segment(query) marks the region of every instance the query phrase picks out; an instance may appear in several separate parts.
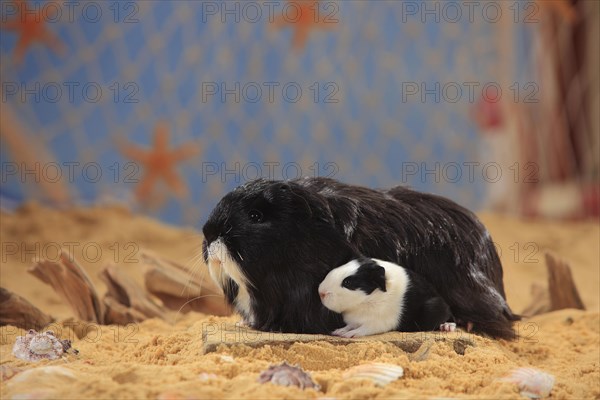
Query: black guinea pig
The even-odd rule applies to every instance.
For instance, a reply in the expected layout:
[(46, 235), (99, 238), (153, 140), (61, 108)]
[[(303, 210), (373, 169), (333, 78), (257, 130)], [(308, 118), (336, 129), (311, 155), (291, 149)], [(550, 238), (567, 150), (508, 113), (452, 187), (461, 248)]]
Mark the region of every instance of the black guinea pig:
[(448, 199), (399, 187), (386, 190), (377, 190), (346, 184), (327, 178), (303, 178), (289, 181), (254, 180), (240, 186), (224, 196), (212, 212), (203, 228), (204, 237), (203, 254), (212, 278), (222, 287), (227, 299), (252, 327), (259, 330), (299, 333), (329, 333), (344, 326), (343, 317), (323, 306), (318, 295), (318, 285), (331, 270), (363, 255), (395, 263), (415, 272), (430, 282), (448, 304), (459, 326), (499, 338), (515, 338), (512, 322), (518, 319), (506, 303), (502, 277), (502, 267), (490, 235), (474, 214)]

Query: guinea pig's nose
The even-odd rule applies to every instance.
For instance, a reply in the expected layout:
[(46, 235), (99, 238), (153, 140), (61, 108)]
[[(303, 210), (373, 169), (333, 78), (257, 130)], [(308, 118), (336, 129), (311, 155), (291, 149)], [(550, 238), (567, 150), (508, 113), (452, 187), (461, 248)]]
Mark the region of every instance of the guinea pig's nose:
[(319, 295), (321, 299), (322, 300), (326, 298), (329, 293), (330, 292), (327, 292), (319, 291)]

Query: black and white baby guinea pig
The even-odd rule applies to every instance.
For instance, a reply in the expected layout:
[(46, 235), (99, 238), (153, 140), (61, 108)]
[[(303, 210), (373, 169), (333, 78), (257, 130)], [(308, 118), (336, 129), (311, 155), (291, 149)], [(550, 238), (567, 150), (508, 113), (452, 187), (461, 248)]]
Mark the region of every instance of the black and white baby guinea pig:
[(332, 332), (333, 336), (354, 337), (377, 334), (395, 330), (404, 332), (442, 330), (453, 330), (455, 325), (447, 322), (452, 318), (450, 307), (439, 295), (433, 286), (419, 275), (396, 264), (376, 259), (361, 257), (332, 270), (319, 285), (319, 295), (324, 306), (331, 310), (342, 314), (346, 326)]

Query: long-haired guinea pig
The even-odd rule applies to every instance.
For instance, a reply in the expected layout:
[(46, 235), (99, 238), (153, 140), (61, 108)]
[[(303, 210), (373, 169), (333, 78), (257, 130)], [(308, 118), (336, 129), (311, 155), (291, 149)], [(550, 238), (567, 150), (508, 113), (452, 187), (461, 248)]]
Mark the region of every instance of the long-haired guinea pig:
[(271, 181), (260, 179), (248, 182), (224, 196), (214, 209), (203, 228), (204, 237), (203, 253), (213, 279), (222, 287), (227, 299), (252, 327), (259, 330), (304, 333), (329, 333), (345, 325), (341, 315), (323, 307), (318, 294), (318, 285), (331, 270), (363, 255), (395, 263), (419, 274), (430, 283), (450, 306), (457, 324), (496, 337), (513, 338), (512, 321), (519, 319), (511, 311), (505, 300), (501, 264), (490, 235), (474, 214), (446, 198), (398, 187), (387, 190), (376, 190), (345, 184), (326, 178), (303, 178), (290, 181)]
[(380, 260), (362, 257), (331, 270), (319, 286), (319, 295), (324, 306), (331, 310), (342, 314), (346, 326), (331, 333), (336, 336), (353, 337), (371, 335), (395, 330), (403, 332), (443, 330), (452, 317), (449, 305), (439, 295), (433, 286), (413, 271), (407, 270), (396, 264)]

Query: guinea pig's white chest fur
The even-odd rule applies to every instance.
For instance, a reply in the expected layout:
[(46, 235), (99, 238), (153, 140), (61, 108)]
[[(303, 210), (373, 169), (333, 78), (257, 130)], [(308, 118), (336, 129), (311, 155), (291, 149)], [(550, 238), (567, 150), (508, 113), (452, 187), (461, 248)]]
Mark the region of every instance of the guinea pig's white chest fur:
[[(323, 304), (331, 310), (342, 314), (346, 326), (333, 332), (334, 335), (349, 337), (371, 335), (390, 331), (396, 329), (400, 322), (405, 304), (404, 297), (410, 283), (409, 276), (403, 268), (395, 264), (380, 260), (372, 259), (380, 270), (372, 272), (365, 272), (364, 268), (358, 260), (353, 260), (331, 271), (322, 282), (319, 287), (319, 291)], [(373, 282), (373, 275), (365, 276), (365, 273), (379, 273), (386, 283), (380, 288), (374, 288), (368, 285)], [(365, 294), (365, 290), (372, 291)]]
[(247, 320), (246, 323), (251, 324), (254, 318), (252, 310), (250, 296), (247, 287), (247, 281), (244, 276), (240, 267), (231, 256), (227, 247), (220, 239), (216, 239), (208, 248), (208, 264), (209, 272), (213, 280), (223, 288), (226, 284), (225, 280), (229, 278), (235, 282), (238, 286), (238, 292), (234, 302), (236, 310)]

